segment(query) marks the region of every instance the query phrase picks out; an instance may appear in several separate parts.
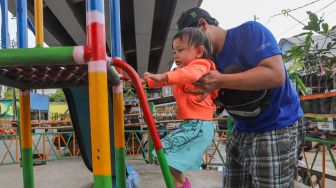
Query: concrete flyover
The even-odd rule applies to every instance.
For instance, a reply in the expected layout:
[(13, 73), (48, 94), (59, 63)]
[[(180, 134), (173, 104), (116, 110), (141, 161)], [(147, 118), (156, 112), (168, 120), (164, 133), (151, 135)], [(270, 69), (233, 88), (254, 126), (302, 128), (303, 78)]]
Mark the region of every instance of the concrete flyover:
[[(179, 16), (184, 10), (192, 7), (201, 5), (202, 0), (120, 0), (121, 14), (121, 26), (123, 53), (123, 58), (141, 75), (144, 71), (149, 71), (153, 73), (169, 70), (173, 62), (171, 47), (172, 38), (176, 31), (175, 25)], [(86, 39), (85, 30), (86, 32), (85, 0), (44, 0), (44, 6), (43, 10), (44, 16), (44, 22), (45, 42), (50, 46), (58, 46), (81, 45), (86, 44)], [(109, 0), (105, 0), (107, 48), (110, 49), (110, 45), (109, 18), (108, 14), (109, 10)], [(34, 23), (34, 0), (27, 0), (28, 12), (30, 18)], [(15, 0), (9, 2), (9, 8), (13, 15), (16, 15)]]

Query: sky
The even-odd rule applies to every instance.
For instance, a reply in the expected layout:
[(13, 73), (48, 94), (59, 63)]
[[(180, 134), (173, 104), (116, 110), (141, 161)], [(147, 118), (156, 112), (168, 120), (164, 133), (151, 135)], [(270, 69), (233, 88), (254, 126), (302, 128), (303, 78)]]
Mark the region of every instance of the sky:
[[(254, 14), (256, 17), (258, 22), (259, 22), (266, 26), (274, 35), (278, 42), (281, 38), (288, 38), (293, 36), (302, 32), (303, 25), (294, 19), (288, 16), (284, 16), (281, 12), (286, 9), (292, 10), (305, 5), (310, 4), (302, 8), (289, 12), (293, 17), (305, 24), (308, 24), (308, 16), (306, 12), (309, 11), (314, 12), (319, 17), (323, 16), (324, 20), (329, 24), (329, 27), (336, 25), (336, 0), (264, 0), (203, 0), (201, 7), (206, 10), (215, 18), (219, 21), (221, 27), (227, 29), (238, 26), (245, 22), (254, 20)], [(271, 17), (278, 14), (282, 14), (277, 16)]]
[[(10, 37), (11, 41), (12, 40), (16, 38), (16, 20), (10, 12), (8, 12), (8, 30)], [(28, 47), (30, 48), (35, 47), (35, 38), (33, 33), (28, 29)], [(0, 24), (1, 22), (1, 14), (0, 16)]]

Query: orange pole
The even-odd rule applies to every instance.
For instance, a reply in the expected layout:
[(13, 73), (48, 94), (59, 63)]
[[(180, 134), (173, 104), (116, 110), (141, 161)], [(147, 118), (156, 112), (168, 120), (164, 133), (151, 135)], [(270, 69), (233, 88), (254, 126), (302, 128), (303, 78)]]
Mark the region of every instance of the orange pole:
[(325, 188), (325, 165), (326, 155), (325, 157), (326, 153), (326, 147), (324, 143), (322, 149), (323, 150), (322, 153), (323, 151), (322, 156), (322, 188)]

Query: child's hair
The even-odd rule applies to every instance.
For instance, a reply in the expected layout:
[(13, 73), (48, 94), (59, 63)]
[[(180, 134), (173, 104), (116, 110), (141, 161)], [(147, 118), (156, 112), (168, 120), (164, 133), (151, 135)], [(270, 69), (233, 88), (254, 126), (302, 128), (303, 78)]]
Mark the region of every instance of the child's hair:
[(190, 47), (194, 46), (195, 47), (204, 46), (205, 49), (202, 58), (206, 59), (213, 60), (212, 55), (212, 46), (210, 42), (203, 32), (199, 29), (194, 27), (186, 27), (177, 33), (173, 38), (173, 40), (177, 39), (178, 37), (181, 41), (182, 40), (184, 39), (188, 41), (188, 46)]

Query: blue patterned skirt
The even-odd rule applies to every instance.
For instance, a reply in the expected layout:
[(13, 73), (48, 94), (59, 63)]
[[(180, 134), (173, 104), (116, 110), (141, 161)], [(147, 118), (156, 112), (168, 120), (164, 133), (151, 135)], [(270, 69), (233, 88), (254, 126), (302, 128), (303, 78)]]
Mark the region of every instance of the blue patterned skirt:
[(202, 163), (203, 155), (204, 153), (211, 144), (212, 140), (214, 136), (214, 124), (212, 121), (198, 120), (186, 120), (180, 124), (179, 128), (162, 139), (161, 141), (164, 151), (166, 155), (169, 166), (184, 173), (190, 170), (199, 170)]

